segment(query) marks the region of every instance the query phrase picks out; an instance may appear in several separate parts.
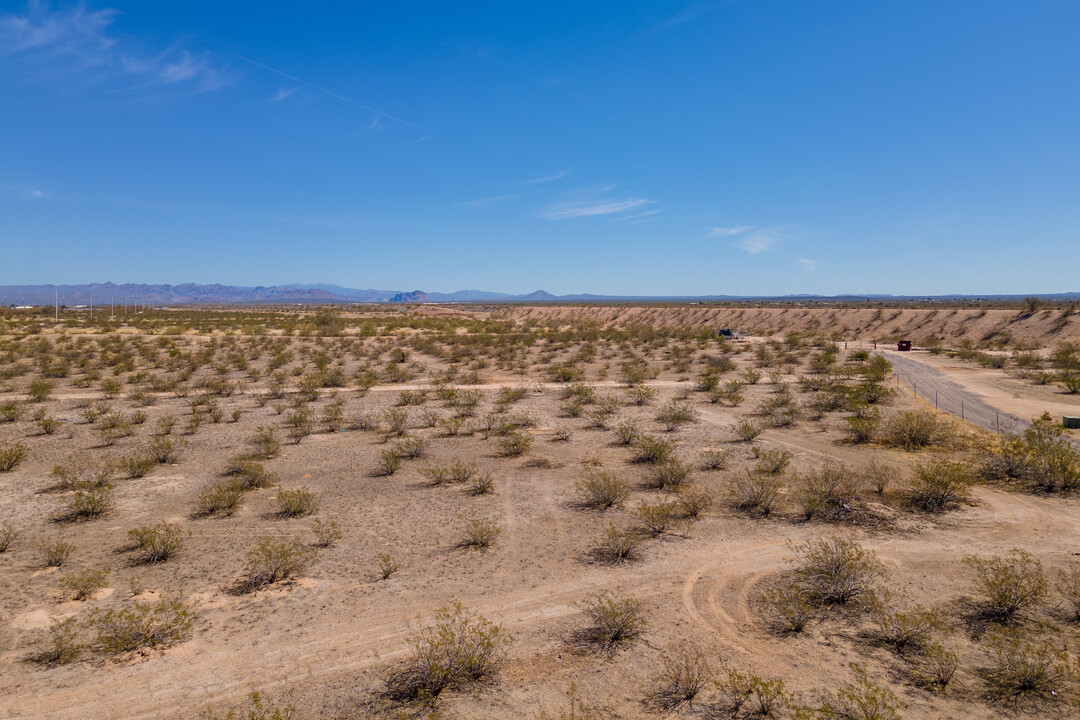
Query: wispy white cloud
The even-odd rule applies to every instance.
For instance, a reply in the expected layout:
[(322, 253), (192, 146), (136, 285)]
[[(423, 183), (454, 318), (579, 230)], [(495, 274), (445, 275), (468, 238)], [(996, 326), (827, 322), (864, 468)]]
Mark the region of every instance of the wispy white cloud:
[(754, 255), (773, 250), (776, 246), (780, 238), (780, 234), (773, 230), (765, 229), (741, 236), (736, 242), (736, 245), (750, 255)]
[(521, 194), (503, 194), (479, 199), (462, 203), (466, 206), (476, 208), (496, 204), (510, 200), (516, 199), (521, 197)]
[(173, 47), (157, 52), (148, 52), (130, 39), (112, 33), (112, 23), (117, 14), (115, 10), (89, 10), (82, 4), (54, 10), (44, 3), (31, 2), (24, 14), (0, 13), (0, 54), (26, 83), (49, 84), (61, 83), (74, 84), (84, 89), (145, 93), (165, 91), (202, 92), (218, 89), (229, 82), (226, 73), (216, 65), (208, 53), (199, 54), (182, 47)]
[(376, 119), (385, 118), (400, 124), (411, 127), (412, 123), (376, 109), (361, 103), (330, 90), (259, 62), (237, 54), (234, 56), (243, 61), (267, 71), (281, 76), (334, 98), (367, 111), (375, 114)]
[(625, 197), (612, 197), (611, 193), (615, 190), (614, 184), (596, 188), (579, 190), (565, 195), (565, 199), (542, 208), (538, 213), (539, 216), (551, 220), (562, 220), (574, 218), (623, 214), (632, 210), (654, 204), (655, 200), (631, 196)]
[(33, 199), (42, 199), (47, 197), (48, 193), (40, 189), (30, 189), (25, 193), (25, 197)]
[(556, 181), (565, 177), (570, 173), (567, 171), (561, 170), (550, 174), (517, 183), (510, 187), (518, 187), (530, 185), (544, 184)]
[(278, 103), (283, 101), (297, 92), (296, 88), (279, 88), (273, 97), (268, 101), (272, 103)]
[(648, 34), (652, 34), (710, 14), (724, 7), (735, 4), (741, 0), (696, 0), (687, 5), (675, 15), (653, 27)]
[(659, 208), (619, 218), (619, 220), (623, 220), (640, 222), (658, 214), (663, 211)]
[(742, 234), (754, 229), (754, 226), (743, 225), (745, 226), (719, 227), (714, 227), (709, 230), (708, 235), (714, 237), (729, 237)]
[(800, 258), (796, 261), (809, 271), (814, 271), (818, 269), (819, 265), (819, 261), (811, 259)]

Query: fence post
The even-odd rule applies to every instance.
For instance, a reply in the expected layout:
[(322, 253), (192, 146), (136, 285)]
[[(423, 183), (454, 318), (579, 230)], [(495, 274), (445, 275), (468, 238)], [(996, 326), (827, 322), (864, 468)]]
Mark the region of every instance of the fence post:
[(938, 391), (939, 390), (935, 389), (935, 409), (938, 409)]
[(962, 399), (961, 404), (961, 416), (962, 420), (965, 419), (964, 406), (964, 402)]

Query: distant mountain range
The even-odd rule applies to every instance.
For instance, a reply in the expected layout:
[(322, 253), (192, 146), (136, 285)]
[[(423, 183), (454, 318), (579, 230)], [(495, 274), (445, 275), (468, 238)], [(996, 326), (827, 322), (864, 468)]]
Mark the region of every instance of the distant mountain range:
[[(93, 304), (97, 306), (128, 303), (175, 304), (274, 304), (364, 303), (537, 302), (668, 301), (688, 302), (697, 301), (839, 301), (854, 302), (864, 300), (960, 300), (964, 299), (1021, 300), (1026, 295), (977, 295), (899, 296), (883, 294), (752, 296), (718, 295), (696, 296), (621, 296), (582, 294), (556, 296), (543, 290), (516, 295), (476, 290), (462, 290), (450, 293), (423, 291), (360, 289), (324, 284), (289, 284), (277, 286), (242, 287), (217, 284), (115, 284), (110, 282), (81, 285), (18, 285), (0, 286), (0, 305), (52, 305), (57, 296), (61, 304), (71, 306)], [(1079, 300), (1080, 292), (1048, 294), (1033, 294), (1045, 300)]]

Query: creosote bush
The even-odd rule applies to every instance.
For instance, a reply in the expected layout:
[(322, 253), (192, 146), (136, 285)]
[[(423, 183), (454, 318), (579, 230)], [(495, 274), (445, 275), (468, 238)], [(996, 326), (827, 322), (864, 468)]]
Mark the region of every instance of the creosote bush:
[(380, 573), (383, 580), (387, 580), (400, 569), (400, 563), (393, 558), (389, 553), (380, 553), (377, 557)]
[(627, 483), (612, 472), (600, 470), (594, 470), (577, 482), (576, 487), (578, 491), (580, 504), (584, 507), (601, 511), (616, 507), (622, 506), (630, 495), (630, 489)]
[(270, 537), (264, 537), (259, 540), (258, 544), (247, 553), (245, 569), (245, 575), (238, 588), (242, 591), (254, 591), (273, 584), (290, 580), (301, 574), (315, 561), (317, 554), (315, 549), (306, 545), (298, 539), (289, 540)]
[(637, 550), (643, 541), (639, 533), (633, 530), (620, 530), (615, 524), (611, 522), (598, 540), (593, 551), (594, 558), (603, 563), (614, 565), (629, 562), (637, 558)]
[(1045, 700), (1061, 700), (1068, 695), (1076, 678), (1075, 666), (1066, 649), (1049, 638), (1036, 638), (1028, 639), (1015, 631), (995, 634), (989, 641), (991, 660), (984, 673), (991, 696), (998, 701), (1013, 702), (1036, 699)]
[(209, 485), (200, 492), (196, 499), (194, 507), (194, 516), (205, 516), (231, 517), (239, 508), (243, 502), (244, 496), (244, 484), (236, 480)]
[(768, 517), (774, 510), (779, 500), (783, 483), (780, 476), (751, 473), (748, 469), (744, 475), (733, 477), (728, 488), (728, 496), (730, 505), (734, 508), (741, 511)]
[(591, 624), (580, 634), (580, 640), (604, 652), (612, 653), (637, 639), (644, 633), (647, 623), (643, 613), (643, 602), (634, 597), (617, 595), (608, 590), (588, 598), (578, 605)]
[(4, 553), (9, 551), (17, 538), (22, 534), (19, 528), (11, 521), (0, 523), (0, 553)]
[(1048, 592), (1048, 585), (1039, 560), (1025, 550), (1013, 549), (1007, 556), (990, 558), (966, 557), (965, 562), (974, 570), (976, 577), (976, 586), (980, 594), (977, 603), (977, 612), (984, 620), (1004, 625), (1016, 622), (1032, 611)]
[(949, 438), (951, 427), (934, 413), (926, 410), (912, 410), (898, 413), (888, 421), (884, 433), (886, 442), (892, 446), (911, 451), (934, 445), (944, 444)]
[(641, 434), (635, 442), (632, 462), (654, 464), (662, 462), (670, 458), (674, 452), (674, 444), (663, 438), (653, 435)]
[(185, 603), (182, 594), (165, 591), (156, 602), (134, 602), (134, 607), (120, 610), (96, 610), (91, 613), (90, 624), (96, 630), (98, 643), (106, 652), (117, 654), (149, 648), (162, 648), (181, 642), (190, 636), (195, 617), (194, 608), (196, 603)]
[(934, 644), (934, 635), (944, 630), (944, 622), (939, 613), (917, 607), (909, 612), (880, 609), (873, 614), (876, 627), (874, 636), (877, 641), (899, 655), (910, 654), (920, 655), (926, 649)]
[(796, 581), (811, 602), (817, 606), (846, 604), (861, 601), (873, 601), (875, 585), (884, 574), (884, 568), (872, 551), (864, 549), (854, 540), (837, 536), (826, 538), (817, 538), (792, 547), (797, 559)]
[(750, 420), (743, 419), (731, 427), (731, 429), (737, 439), (743, 442), (751, 442), (757, 438), (763, 431), (762, 427)]
[(73, 521), (90, 520), (100, 517), (113, 508), (114, 504), (111, 484), (103, 484), (76, 490), (68, 500), (67, 512), (64, 516), (65, 520)]
[(461, 547), (480, 550), (485, 550), (490, 547), (501, 532), (501, 528), (494, 520), (483, 518), (472, 518), (467, 521), (464, 532), (464, 536), (460, 543)]
[(652, 489), (677, 491), (689, 483), (692, 467), (674, 457), (670, 457), (662, 462), (656, 463), (649, 467), (646, 472), (645, 485)]
[(84, 646), (79, 639), (79, 625), (75, 616), (62, 619), (53, 618), (50, 623), (48, 638), (40, 650), (29, 656), (28, 661), (35, 663), (48, 666), (65, 664), (74, 661)]
[(448, 690), (462, 690), (495, 678), (505, 659), (506, 649), (510, 639), (500, 626), (466, 610), (462, 605), (456, 603), (439, 608), (431, 625), (422, 628), (408, 639), (410, 656), (403, 666), (391, 674), (387, 680), (387, 694), (395, 700), (434, 703), (442, 693)]
[(822, 720), (901, 720), (901, 710), (906, 706), (890, 689), (873, 684), (860, 666), (853, 665), (856, 675), (856, 679), (834, 690), (818, 691), (816, 716)]
[(98, 591), (107, 587), (110, 570), (106, 569), (88, 569), (60, 579), (60, 586), (75, 600), (85, 600)]
[(26, 456), (25, 446), (17, 443), (10, 446), (0, 448), (0, 472), (9, 472), (19, 465)]
[(301, 517), (318, 512), (319, 504), (317, 497), (309, 491), (304, 489), (287, 490), (279, 489), (277, 499), (278, 509), (277, 513), (279, 517), (286, 518)]
[(372, 474), (377, 477), (385, 477), (392, 476), (400, 467), (403, 461), (402, 455), (395, 449), (384, 449), (381, 453)]
[(644, 526), (647, 532), (654, 537), (680, 529), (684, 524), (679, 512), (679, 503), (676, 501), (660, 502), (652, 504), (642, 500), (634, 511), (634, 515)]
[(918, 463), (915, 468), (915, 474), (905, 493), (905, 499), (912, 506), (926, 512), (937, 513), (955, 507), (969, 498), (971, 488), (976, 480), (970, 464), (943, 459), (936, 459), (925, 463)]
[(313, 522), (312, 527), (312, 531), (315, 537), (315, 546), (323, 548), (328, 548), (343, 537), (343, 533), (339, 528), (335, 520), (331, 519), (327, 521), (323, 521), (317, 518)]
[(676, 647), (663, 656), (663, 668), (657, 681), (653, 696), (662, 708), (671, 710), (692, 702), (711, 682), (713, 672), (705, 652), (697, 647), (683, 644)]
[(517, 431), (511, 431), (499, 438), (499, 443), (501, 454), (506, 457), (517, 457), (523, 455), (530, 449), (532, 441), (531, 437)]
[(153, 564), (166, 561), (178, 552), (184, 541), (184, 532), (176, 525), (163, 521), (155, 525), (145, 526), (128, 531), (129, 539), (137, 554), (137, 560), (142, 563)]
[(61, 567), (68, 559), (76, 548), (74, 544), (58, 539), (37, 541), (36, 546), (40, 559), (46, 567)]
[(808, 520), (815, 519), (835, 523), (859, 521), (862, 512), (861, 492), (863, 479), (843, 465), (827, 461), (823, 466), (802, 478), (800, 493), (804, 517)]

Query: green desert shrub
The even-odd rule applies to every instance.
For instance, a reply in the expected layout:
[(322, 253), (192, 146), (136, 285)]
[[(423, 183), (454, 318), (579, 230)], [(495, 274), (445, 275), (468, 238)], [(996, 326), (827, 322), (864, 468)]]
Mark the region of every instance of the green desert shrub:
[(990, 665), (983, 671), (991, 696), (998, 700), (1010, 702), (1036, 699), (1045, 701), (1060, 700), (1067, 697), (1076, 678), (1075, 666), (1067, 650), (1049, 638), (1027, 638), (1014, 631), (993, 635), (988, 643), (991, 654)]
[(668, 432), (672, 432), (676, 430), (684, 424), (694, 422), (697, 418), (696, 413), (692, 405), (688, 402), (676, 400), (672, 400), (663, 405), (656, 415), (655, 419), (664, 426)]
[(380, 553), (377, 557), (380, 573), (383, 580), (387, 580), (401, 568), (400, 564), (393, 556), (388, 553)]
[(623, 505), (630, 495), (630, 487), (626, 482), (613, 473), (600, 470), (594, 470), (576, 483), (581, 506), (592, 509), (605, 510)]
[(85, 600), (98, 591), (108, 587), (108, 577), (111, 570), (106, 569), (89, 569), (61, 578), (59, 582), (61, 587), (75, 600)]
[(475, 464), (457, 459), (447, 465), (432, 465), (421, 470), (421, 474), (428, 478), (432, 485), (454, 484), (467, 482), (480, 473), (479, 469)]
[(884, 431), (885, 440), (891, 446), (911, 451), (934, 445), (944, 444), (949, 438), (951, 431), (950, 426), (933, 412), (926, 410), (912, 410), (898, 413), (889, 420)]
[(501, 528), (496, 521), (484, 518), (472, 518), (467, 521), (462, 539), (459, 544), (462, 547), (480, 550), (485, 550), (490, 547), (501, 532)]
[(731, 428), (737, 439), (743, 442), (751, 442), (757, 438), (763, 431), (762, 427), (750, 420), (744, 419), (735, 424)]
[(908, 654), (920, 654), (927, 648), (934, 644), (935, 635), (944, 629), (944, 623), (939, 613), (918, 607), (908, 613), (895, 610), (878, 609), (874, 614), (875, 627), (874, 636), (877, 641), (899, 655)]
[(506, 648), (511, 640), (500, 626), (466, 610), (462, 605), (456, 603), (440, 608), (436, 613), (432, 625), (425, 626), (408, 638), (410, 654), (404, 665), (392, 673), (387, 680), (387, 694), (396, 700), (434, 703), (446, 690), (460, 690), (495, 679), (505, 660)]
[(4, 447), (0, 447), (0, 472), (9, 472), (19, 465), (26, 456), (25, 446), (21, 444), (17, 443), (16, 444)]
[(380, 454), (379, 458), (371, 474), (377, 477), (385, 477), (392, 476), (400, 467), (403, 461), (401, 454), (395, 449), (384, 449)]
[(653, 464), (662, 462), (670, 458), (674, 452), (674, 444), (663, 438), (654, 435), (642, 434), (637, 439), (634, 446), (632, 461), (636, 463), (644, 463)]
[(49, 540), (42, 540), (36, 543), (36, 549), (43, 564), (47, 567), (61, 567), (69, 558), (76, 548), (74, 544), (58, 539), (51, 539)]
[(863, 504), (861, 498), (863, 478), (842, 464), (827, 462), (818, 469), (802, 477), (799, 493), (803, 508), (803, 514), (806, 520), (816, 519), (831, 523), (853, 522), (859, 520), (863, 513)]
[(856, 675), (855, 680), (833, 690), (818, 691), (817, 698), (816, 716), (822, 720), (901, 720), (901, 710), (906, 706), (890, 689), (877, 685), (870, 681), (862, 667), (853, 665)]
[(670, 711), (685, 705), (689, 705), (712, 683), (713, 671), (706, 653), (701, 649), (691, 645), (681, 644), (663, 656), (663, 663), (653, 696), (662, 708)]
[(1005, 625), (1015, 622), (1031, 612), (1047, 595), (1048, 583), (1039, 560), (1025, 550), (1013, 549), (1007, 556), (990, 558), (966, 557), (965, 562), (976, 574), (976, 587), (979, 592), (976, 608), (979, 615), (989, 621)]
[(499, 438), (499, 443), (501, 454), (506, 457), (517, 457), (527, 453), (531, 446), (532, 440), (530, 436), (516, 431), (512, 431)]
[(689, 483), (692, 467), (674, 457), (670, 457), (666, 460), (654, 464), (646, 470), (645, 485), (650, 488), (661, 490), (678, 490)]
[(315, 561), (317, 554), (315, 549), (306, 545), (298, 539), (285, 539), (269, 537), (264, 537), (247, 553), (244, 577), (239, 586), (240, 590), (248, 592), (260, 589), (275, 583), (283, 582), (299, 576)]
[(278, 508), (277, 513), (279, 517), (286, 518), (301, 517), (313, 514), (318, 511), (319, 503), (317, 497), (310, 491), (303, 489), (287, 490), (279, 489), (277, 500)]
[(74, 661), (84, 646), (79, 637), (79, 626), (77, 618), (72, 617), (61, 619), (53, 618), (50, 624), (48, 637), (40, 650), (32, 654), (28, 659), (34, 663), (48, 666), (65, 664)]
[(343, 537), (343, 533), (334, 520), (323, 521), (316, 518), (313, 522), (312, 527), (312, 531), (315, 537), (315, 544), (317, 547), (328, 548)]
[(177, 525), (163, 521), (155, 525), (150, 525), (130, 530), (128, 534), (129, 540), (136, 553), (137, 562), (149, 564), (154, 564), (166, 561), (178, 552), (184, 542), (185, 537), (183, 532)]
[(194, 506), (194, 515), (199, 516), (207, 516), (230, 517), (237, 511), (243, 502), (244, 486), (240, 481), (233, 481), (214, 483), (204, 488), (197, 497)]
[(612, 565), (622, 564), (637, 559), (637, 551), (643, 541), (640, 534), (633, 530), (622, 530), (612, 523), (606, 529), (597, 542), (593, 550), (594, 557), (600, 562)]
[(108, 653), (117, 654), (149, 648), (167, 647), (183, 641), (190, 636), (195, 617), (194, 603), (185, 603), (182, 594), (166, 591), (154, 602), (135, 602), (132, 608), (101, 610), (92, 611), (89, 624), (96, 630), (98, 644)]
[(975, 481), (974, 471), (969, 464), (942, 459), (937, 459), (922, 463), (918, 463), (915, 468), (915, 473), (905, 493), (905, 499), (912, 506), (926, 512), (937, 513), (955, 507), (969, 498), (971, 489)]
[(114, 502), (112, 488), (108, 483), (76, 490), (69, 498), (64, 519), (71, 521), (91, 520), (103, 515), (114, 507)]
[(642, 500), (634, 510), (635, 517), (642, 523), (649, 534), (655, 537), (682, 527), (683, 520), (679, 511), (679, 502), (673, 501), (650, 503)]
[(21, 535), (21, 532), (13, 522), (7, 521), (0, 524), (0, 553), (4, 553), (9, 551), (17, 538)]
[(796, 582), (816, 606), (840, 605), (863, 601), (871, 602), (874, 598), (876, 585), (883, 578), (885, 570), (872, 551), (864, 549), (853, 539), (835, 536), (813, 539), (792, 547), (797, 559)]
[(647, 623), (643, 613), (644, 602), (634, 597), (617, 595), (607, 590), (588, 598), (578, 605), (589, 621), (589, 626), (578, 635), (580, 640), (604, 652), (613, 652), (636, 640), (644, 633)]
[(782, 481), (781, 476), (753, 473), (747, 470), (745, 474), (735, 476), (731, 481), (727, 489), (729, 504), (738, 511), (765, 516), (771, 515), (778, 503), (782, 492)]

